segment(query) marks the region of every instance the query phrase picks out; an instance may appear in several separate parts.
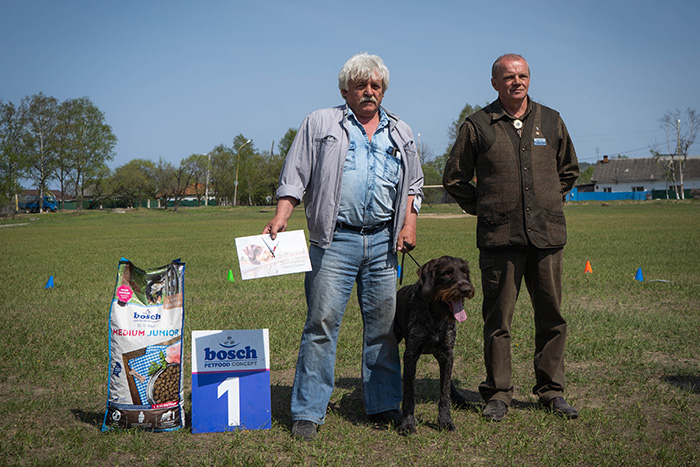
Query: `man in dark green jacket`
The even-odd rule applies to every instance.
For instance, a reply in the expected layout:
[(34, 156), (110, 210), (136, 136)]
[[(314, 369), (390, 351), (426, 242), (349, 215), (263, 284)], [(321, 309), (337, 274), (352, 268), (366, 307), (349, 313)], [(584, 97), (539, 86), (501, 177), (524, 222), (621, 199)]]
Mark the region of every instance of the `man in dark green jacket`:
[(533, 391), (542, 407), (566, 418), (577, 418), (578, 412), (563, 399), (565, 382), (563, 358), (568, 325), (561, 314), (563, 247), (567, 241), (563, 202), (578, 177), (578, 164), (574, 148), (564, 122), (556, 111), (532, 101), (528, 95), (530, 72), (528, 63), (520, 55), (508, 54), (498, 58), (493, 65), (491, 82), (499, 98), (483, 109), (468, 117), (461, 127), (448, 159), (443, 176), (443, 186), (466, 212), (477, 215), (477, 246), (480, 250), (480, 267), (482, 276), (485, 362), (487, 375), (479, 390), (487, 404), (482, 415), (489, 420), (500, 421), (505, 417), (513, 397), (511, 381), (511, 321), (523, 277), (533, 305), (536, 328), (534, 361), (536, 381)]

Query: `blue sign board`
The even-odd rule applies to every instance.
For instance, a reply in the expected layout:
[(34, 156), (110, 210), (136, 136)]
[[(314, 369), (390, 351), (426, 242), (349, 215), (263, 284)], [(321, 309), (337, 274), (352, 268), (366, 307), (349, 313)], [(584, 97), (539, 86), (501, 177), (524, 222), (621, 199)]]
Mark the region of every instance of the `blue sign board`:
[(271, 429), (271, 411), (269, 349), (269, 335), (267, 329), (255, 330), (205, 331), (192, 331), (192, 433), (219, 432), (237, 430)]

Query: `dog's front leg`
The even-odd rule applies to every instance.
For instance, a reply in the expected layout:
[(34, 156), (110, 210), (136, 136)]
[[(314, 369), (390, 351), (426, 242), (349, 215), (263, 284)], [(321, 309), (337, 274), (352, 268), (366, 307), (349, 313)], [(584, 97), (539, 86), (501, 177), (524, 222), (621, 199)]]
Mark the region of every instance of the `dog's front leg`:
[(438, 361), (440, 369), (440, 393), (438, 405), (438, 426), (442, 429), (450, 431), (456, 430), (451, 417), (451, 378), (453, 363), (453, 351), (450, 349), (438, 352), (434, 355)]
[(404, 435), (416, 432), (416, 420), (414, 415), (415, 405), (415, 379), (417, 363), (420, 353), (411, 351), (407, 342), (406, 350), (404, 354), (403, 394), (402, 409), (403, 414), (401, 424), (398, 430), (399, 434)]

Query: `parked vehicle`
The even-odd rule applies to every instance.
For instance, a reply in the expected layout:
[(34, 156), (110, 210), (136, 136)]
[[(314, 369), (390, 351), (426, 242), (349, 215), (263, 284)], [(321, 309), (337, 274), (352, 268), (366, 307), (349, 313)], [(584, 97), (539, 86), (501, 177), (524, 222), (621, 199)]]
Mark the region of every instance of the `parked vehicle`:
[[(28, 212), (39, 212), (40, 208), (40, 196), (24, 196), (18, 204), (18, 210)], [(58, 205), (56, 199), (53, 195), (47, 195), (43, 197), (43, 208), (44, 212), (54, 212), (58, 209)]]

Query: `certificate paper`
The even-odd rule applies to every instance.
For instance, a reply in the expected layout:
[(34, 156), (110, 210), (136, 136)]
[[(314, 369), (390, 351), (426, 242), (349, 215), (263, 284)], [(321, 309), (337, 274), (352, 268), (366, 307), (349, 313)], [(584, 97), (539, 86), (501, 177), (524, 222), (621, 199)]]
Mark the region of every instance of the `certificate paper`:
[(278, 233), (274, 242), (268, 234), (236, 238), (235, 240), (242, 280), (294, 273), (310, 271), (311, 267), (306, 240), (303, 229), (295, 231), (283, 232)]

